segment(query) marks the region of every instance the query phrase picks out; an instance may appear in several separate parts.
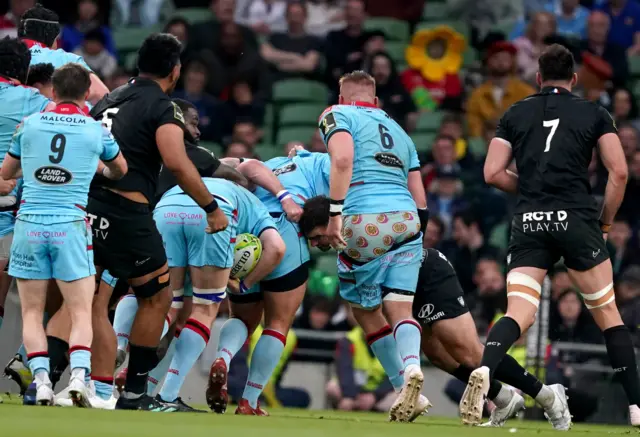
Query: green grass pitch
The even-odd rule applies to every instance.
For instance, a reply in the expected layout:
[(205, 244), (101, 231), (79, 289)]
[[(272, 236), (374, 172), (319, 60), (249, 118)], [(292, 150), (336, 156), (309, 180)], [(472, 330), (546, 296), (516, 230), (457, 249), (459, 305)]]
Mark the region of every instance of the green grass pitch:
[[(52, 407), (25, 407), (5, 398), (5, 403), (0, 406), (0, 436), (15, 437), (141, 437), (145, 436), (154, 437), (325, 437), (469, 437), (497, 436), (548, 437), (559, 435), (547, 422), (525, 422), (514, 420), (501, 429), (471, 428), (462, 426), (457, 419), (425, 416), (410, 424), (387, 423), (383, 414), (296, 410), (289, 409), (271, 410), (271, 417), (256, 417), (234, 416), (231, 411), (221, 416), (212, 414), (163, 413), (85, 410), (74, 408), (65, 409)], [(636, 434), (632, 427), (597, 426), (593, 425), (574, 425), (570, 433), (588, 437)]]

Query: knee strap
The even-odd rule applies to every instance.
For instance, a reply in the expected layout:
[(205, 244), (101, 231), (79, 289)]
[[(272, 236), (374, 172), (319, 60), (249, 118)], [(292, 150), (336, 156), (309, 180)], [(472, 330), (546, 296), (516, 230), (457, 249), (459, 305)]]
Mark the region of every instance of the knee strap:
[(534, 305), (537, 309), (539, 307), (541, 292), (541, 285), (532, 277), (523, 273), (517, 272), (510, 272), (507, 277), (507, 297), (518, 297), (523, 299)]
[(166, 271), (155, 277), (151, 279), (147, 282), (141, 285), (136, 286), (132, 286), (136, 296), (142, 298), (148, 298), (152, 297), (158, 293), (169, 285), (169, 270)]
[(183, 304), (184, 298), (184, 288), (180, 288), (182, 289), (172, 290), (173, 295), (172, 304), (171, 303), (171, 308), (179, 309), (183, 308), (184, 302)]
[(225, 299), (226, 295), (226, 287), (221, 288), (217, 289), (201, 289), (194, 287), (193, 290), (193, 304), (204, 305), (211, 305), (215, 303), (218, 303)]
[(601, 290), (597, 292), (588, 294), (586, 293), (581, 293), (584, 300), (585, 306), (589, 309), (595, 309), (603, 307), (609, 304), (615, 300), (615, 294), (612, 282), (605, 287)]

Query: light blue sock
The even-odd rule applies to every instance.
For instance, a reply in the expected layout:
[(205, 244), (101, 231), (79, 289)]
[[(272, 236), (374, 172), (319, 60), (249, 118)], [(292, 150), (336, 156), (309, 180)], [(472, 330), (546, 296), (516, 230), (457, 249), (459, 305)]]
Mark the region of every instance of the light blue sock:
[(127, 351), (129, 336), (138, 308), (137, 298), (133, 295), (126, 295), (121, 299), (117, 305), (114, 317), (113, 327), (117, 337), (118, 349)]
[(248, 377), (242, 397), (247, 400), (252, 408), (256, 408), (259, 397), (270, 378), (281, 357), (286, 341), (285, 335), (277, 331), (269, 329), (265, 329), (259, 339), (253, 352), (250, 364)]
[(85, 376), (90, 374), (91, 366), (91, 353), (90, 348), (83, 346), (73, 346), (69, 348), (69, 360), (70, 368), (73, 372), (74, 369), (85, 369)]
[(195, 319), (188, 319), (176, 342), (175, 354), (172, 360), (166, 377), (159, 394), (162, 399), (167, 402), (172, 402), (176, 399), (187, 375), (205, 348), (210, 336), (210, 329)]
[(50, 372), (50, 360), (48, 355), (45, 351), (44, 353), (29, 354), (32, 355), (37, 355), (35, 356), (31, 356), (28, 361), (28, 365), (31, 372), (34, 377), (40, 372), (46, 372), (48, 375)]
[(113, 389), (114, 385), (113, 378), (100, 378), (92, 377), (95, 389), (95, 392), (98, 397), (104, 400), (109, 400), (113, 394)]
[(421, 330), (418, 324), (414, 320), (408, 319), (397, 323), (394, 331), (394, 335), (400, 357), (404, 368), (410, 365), (415, 365), (420, 366), (420, 358)]
[(176, 336), (171, 343), (164, 357), (153, 370), (149, 372), (147, 383), (147, 395), (152, 396), (155, 391), (157, 386), (162, 380), (165, 376), (169, 368), (175, 354), (177, 341), (178, 343), (179, 336)]
[(397, 344), (392, 334), (391, 328), (388, 325), (384, 330), (367, 336), (367, 341), (373, 352), (380, 362), (386, 373), (392, 385), (396, 391), (400, 391), (404, 382), (404, 367), (397, 348)]
[(241, 349), (248, 337), (248, 331), (246, 325), (240, 319), (232, 318), (226, 321), (221, 329), (216, 358), (222, 358), (225, 362), (228, 368), (229, 368), (231, 360), (236, 353)]

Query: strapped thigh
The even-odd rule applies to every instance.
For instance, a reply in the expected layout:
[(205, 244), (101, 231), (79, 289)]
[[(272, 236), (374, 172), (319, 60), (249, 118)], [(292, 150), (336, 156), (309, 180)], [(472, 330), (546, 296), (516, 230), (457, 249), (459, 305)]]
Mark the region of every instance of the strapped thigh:
[(615, 300), (615, 295), (612, 282), (602, 289), (594, 293), (581, 293), (586, 307), (591, 310), (600, 308), (605, 306), (609, 304)]
[(215, 303), (219, 303), (226, 298), (226, 287), (215, 289), (202, 289), (193, 287), (193, 305), (211, 305)]
[(527, 301), (538, 308), (539, 306), (541, 295), (541, 286), (535, 279), (530, 276), (520, 272), (510, 272), (507, 277), (507, 297), (518, 297)]

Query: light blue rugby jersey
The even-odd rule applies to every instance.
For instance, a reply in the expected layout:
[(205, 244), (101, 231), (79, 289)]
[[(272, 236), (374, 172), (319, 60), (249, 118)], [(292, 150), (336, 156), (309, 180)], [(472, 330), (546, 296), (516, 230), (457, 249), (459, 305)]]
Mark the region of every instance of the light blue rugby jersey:
[(408, 171), (419, 169), (420, 165), (414, 143), (404, 130), (382, 110), (369, 104), (356, 102), (352, 105), (335, 105), (325, 110), (320, 119), (319, 127), (322, 138), (327, 145), (332, 135), (338, 132), (348, 132), (353, 139), (354, 145), (353, 176), (344, 206), (344, 215), (370, 213), (380, 213), (398, 211), (416, 211), (416, 205), (408, 189)]
[[(279, 157), (266, 161), (265, 165), (272, 170), (287, 191), (289, 191), (296, 203), (302, 206), (307, 199), (320, 195), (328, 195), (329, 189), (330, 158), (327, 153), (313, 153), (306, 151), (300, 151), (294, 158)], [(257, 187), (254, 193), (262, 202), (271, 213), (282, 213), (283, 211), (280, 201), (268, 191), (261, 187)]]
[[(265, 230), (271, 228), (276, 229), (275, 223), (266, 207), (249, 191), (231, 181), (215, 178), (202, 178), (205, 184), (217, 201), (219, 206), (227, 216), (232, 216), (236, 222), (238, 234), (249, 233), (258, 236)], [(198, 206), (196, 202), (182, 190), (179, 186), (175, 186), (164, 194), (155, 209), (167, 206)]]
[(46, 64), (50, 63), (57, 69), (69, 63), (78, 63), (90, 71), (93, 71), (91, 69), (81, 56), (70, 53), (60, 49), (52, 49), (41, 43), (26, 39), (22, 41), (28, 46), (31, 53), (31, 60), (30, 65), (34, 65), (43, 63)]
[(18, 215), (62, 215), (82, 218), (86, 216), (84, 209), (87, 203), (89, 187), (98, 166), (98, 160), (110, 161), (116, 158), (119, 152), (119, 146), (101, 122), (95, 120), (73, 104), (60, 104), (52, 111), (34, 114), (25, 119), (14, 135), (9, 152), (11, 156), (21, 160), (24, 182), (21, 204)]

